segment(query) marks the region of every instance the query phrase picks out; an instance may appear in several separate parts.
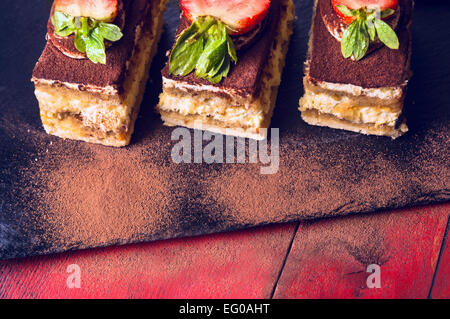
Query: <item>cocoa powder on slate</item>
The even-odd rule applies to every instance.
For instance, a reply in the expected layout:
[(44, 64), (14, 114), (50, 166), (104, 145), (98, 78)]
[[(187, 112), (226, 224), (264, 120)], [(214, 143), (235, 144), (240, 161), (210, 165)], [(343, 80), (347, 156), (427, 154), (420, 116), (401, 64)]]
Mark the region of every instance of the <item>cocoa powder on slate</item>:
[(27, 132), (12, 130), (19, 138), (27, 139), (38, 151), (36, 158), (29, 158), (29, 165), (22, 168), (21, 192), (26, 196), (23, 201), (30, 214), (24, 221), (24, 230), (34, 235), (36, 244), (49, 245), (48, 251), (61, 251), (73, 248), (81, 248), (222, 231), (275, 222), (333, 216), (372, 211), (383, 208), (409, 205), (413, 201), (438, 198), (438, 194), (448, 188), (449, 173), (447, 153), (429, 151), (432, 149), (443, 149), (449, 142), (448, 130), (436, 128), (434, 133), (404, 141), (402, 151), (387, 147), (388, 143), (380, 143), (380, 139), (353, 135), (343, 135), (331, 141), (298, 141), (295, 137), (282, 136), (280, 155), (280, 171), (273, 175), (260, 175), (260, 164), (175, 164), (169, 155), (174, 144), (170, 139), (171, 129), (159, 127), (139, 131), (130, 148), (118, 149), (50, 137), (38, 128)]
[(27, 204), (35, 215), (29, 219), (34, 221), (34, 225), (29, 225), (35, 233), (39, 233), (37, 240), (47, 242), (64, 250), (76, 245), (84, 247), (114, 242), (134, 241), (145, 235), (164, 232), (170, 225), (171, 219), (167, 217), (169, 211), (179, 209), (179, 198), (174, 191), (176, 180), (170, 178), (172, 168), (166, 167), (160, 156), (143, 144), (136, 144), (131, 148), (118, 149), (79, 142), (46, 137), (44, 133), (32, 130), (27, 134), (35, 134), (40, 137), (33, 140), (38, 146), (39, 154), (34, 158), (29, 158), (30, 165), (21, 170), (25, 181), (29, 180), (23, 187), (22, 192), (30, 194)]

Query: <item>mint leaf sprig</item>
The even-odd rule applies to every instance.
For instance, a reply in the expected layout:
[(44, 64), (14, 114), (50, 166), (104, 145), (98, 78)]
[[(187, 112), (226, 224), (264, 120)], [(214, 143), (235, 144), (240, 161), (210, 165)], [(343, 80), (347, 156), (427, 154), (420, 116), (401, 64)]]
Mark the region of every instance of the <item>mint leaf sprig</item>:
[(74, 17), (61, 12), (56, 11), (52, 17), (52, 22), (55, 32), (58, 36), (65, 37), (69, 36), (75, 33), (75, 38), (74, 43), (77, 50), (85, 54), (92, 62), (97, 63), (106, 64), (106, 50), (104, 42), (106, 40), (113, 42), (120, 40), (123, 36), (120, 28), (114, 24), (108, 23), (85, 17)]
[(230, 69), (231, 61), (237, 63), (237, 56), (235, 47), (231, 38), (228, 34), (226, 25), (219, 21), (211, 17), (200, 17), (188, 28), (180, 34), (172, 51), (169, 58), (169, 70), (170, 74), (182, 76), (187, 75), (195, 70), (195, 75), (200, 78), (205, 79), (215, 84), (219, 82), (228, 75)]
[(357, 10), (350, 9), (343, 5), (339, 5), (338, 8), (341, 13), (348, 17), (356, 17), (356, 19), (348, 26), (344, 32), (341, 43), (341, 50), (344, 57), (347, 58), (353, 57), (353, 59), (357, 61), (361, 59), (366, 55), (370, 42), (371, 41), (375, 41), (377, 38), (388, 47), (392, 49), (399, 49), (399, 40), (394, 30), (385, 22), (381, 19), (391, 16), (395, 11), (392, 9), (388, 9), (384, 10), (379, 13), (374, 9), (369, 9), (365, 8)]

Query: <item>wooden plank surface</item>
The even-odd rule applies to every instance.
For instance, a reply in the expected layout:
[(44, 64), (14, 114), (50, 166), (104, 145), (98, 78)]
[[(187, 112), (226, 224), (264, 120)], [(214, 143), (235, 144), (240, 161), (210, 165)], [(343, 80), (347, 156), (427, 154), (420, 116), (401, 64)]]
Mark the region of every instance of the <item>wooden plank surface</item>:
[[(66, 253), (59, 255), (0, 262), (0, 298), (269, 298), (276, 284), (274, 298), (381, 298), (426, 298), (429, 293), (439, 254), (442, 250), (431, 294), (432, 298), (449, 298), (449, 279), (450, 270), (448, 240), (443, 247), (442, 242), (450, 210), (449, 204), (393, 212), (325, 220), (303, 224), (299, 227), (290, 252), (289, 248), (296, 229), (296, 224), (279, 225), (245, 231), (152, 243)], [(381, 289), (367, 289), (367, 265), (374, 263), (381, 266)], [(67, 271), (68, 265), (79, 265), (81, 272), (81, 288), (69, 289), (66, 282), (70, 275)]]
[[(153, 243), (67, 253), (59, 255), (12, 261), (0, 262), (0, 298), (213, 298), (269, 298), (295, 232), (296, 224), (285, 224), (246, 231)], [(72, 273), (67, 273), (67, 267), (73, 264), (79, 265), (81, 272), (81, 288), (69, 289), (66, 283), (67, 279)]]
[(449, 239), (450, 225), (450, 220), (447, 224), (446, 236), (445, 241), (442, 246), (441, 254), (437, 270), (436, 271), (435, 278), (432, 290), (430, 294), (431, 298), (435, 298), (450, 299), (450, 243)]
[[(303, 225), (299, 228), (275, 292), (274, 298), (426, 298), (429, 293), (450, 211), (450, 204), (411, 209), (390, 213), (384, 213), (325, 220)], [(380, 266), (381, 288), (368, 289), (367, 280), (371, 273), (366, 272), (367, 266), (375, 263)], [(443, 287), (439, 291), (448, 290), (448, 278), (440, 279)], [(448, 274), (448, 261), (444, 261), (442, 277)]]

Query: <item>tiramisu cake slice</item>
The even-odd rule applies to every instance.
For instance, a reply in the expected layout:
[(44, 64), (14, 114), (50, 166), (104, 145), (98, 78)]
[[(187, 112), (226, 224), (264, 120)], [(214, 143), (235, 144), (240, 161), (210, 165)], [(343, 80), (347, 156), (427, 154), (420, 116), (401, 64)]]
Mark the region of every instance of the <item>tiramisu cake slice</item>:
[(410, 77), (411, 32), (410, 28), (412, 18), (413, 0), (316, 0), (307, 61), (305, 65), (304, 87), (305, 93), (300, 102), (300, 109), (303, 119), (309, 124), (353, 131), (365, 134), (381, 135), (396, 138), (408, 131), (402, 114), (407, 84)]
[(177, 125), (193, 128), (199, 128), (214, 132), (256, 139), (265, 139), (267, 130), (261, 130), (269, 127), (281, 78), (285, 57), (292, 32), (292, 24), (295, 14), (292, 0), (232, 0), (228, 1), (214, 0), (181, 0), (180, 4), (183, 12), (177, 34), (176, 43), (171, 51), (168, 63), (162, 71), (163, 81), (163, 89), (157, 109), (166, 125), (173, 126)]
[(148, 76), (149, 67), (156, 51), (158, 42), (162, 32), (163, 16), (166, 0), (55, 0), (48, 23), (47, 44), (33, 72), (32, 80), (35, 84), (35, 93), (39, 103), (42, 122), (47, 133), (66, 138), (119, 147), (129, 144), (139, 110)]

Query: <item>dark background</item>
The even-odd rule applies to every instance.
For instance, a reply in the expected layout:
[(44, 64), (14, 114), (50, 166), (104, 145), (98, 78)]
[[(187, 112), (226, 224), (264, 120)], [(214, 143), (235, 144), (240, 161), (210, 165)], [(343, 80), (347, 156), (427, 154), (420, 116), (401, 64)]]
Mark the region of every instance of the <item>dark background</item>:
[[(52, 1), (4, 0), (0, 2), (0, 154), (0, 259), (58, 252), (67, 250), (193, 235), (240, 229), (252, 226), (309, 218), (318, 218), (445, 201), (449, 200), (449, 164), (450, 44), (450, 4), (446, 1), (416, 1), (413, 28), (412, 78), (406, 103), (406, 114), (410, 131), (407, 135), (395, 141), (385, 137), (364, 136), (348, 132), (309, 126), (303, 122), (297, 109), (299, 97), (304, 93), (301, 83), (303, 63), (305, 59), (312, 11), (312, 1), (295, 1), (297, 18), (273, 120), (272, 127), (280, 127), (281, 162), (277, 178), (281, 183), (292, 175), (309, 181), (307, 185), (292, 185), (289, 190), (282, 187), (273, 197), (273, 201), (286, 202), (286, 210), (264, 215), (261, 211), (242, 219), (240, 208), (217, 202), (217, 198), (198, 199), (205, 196), (205, 189), (212, 180), (224, 178), (235, 173), (237, 168), (224, 165), (203, 165), (180, 167), (176, 177), (184, 191), (179, 194), (183, 204), (174, 211), (165, 212), (170, 223), (136, 230), (136, 234), (126, 238), (113, 238), (85, 243), (76, 240), (63, 243), (48, 234), (41, 221), (42, 213), (29, 204), (37, 199), (33, 193), (22, 192), (24, 187), (39, 188), (43, 185), (34, 184), (32, 162), (36, 156), (50, 170), (57, 167), (50, 157), (42, 156), (42, 143), (52, 142), (82, 152), (91, 147), (75, 141), (65, 141), (46, 135), (41, 126), (38, 106), (30, 80), (32, 70), (45, 44), (46, 23)], [(161, 87), (160, 71), (166, 60), (165, 53), (172, 43), (179, 16), (176, 1), (169, 1), (159, 52), (153, 62), (150, 81), (129, 151), (141, 151), (143, 147), (160, 152), (158, 159), (170, 166), (170, 129), (162, 126), (159, 118), (153, 111)], [(242, 166), (237, 170), (257, 182), (265, 183), (263, 177), (254, 177), (260, 167)], [(346, 195), (337, 200), (331, 197), (323, 184), (331, 182)], [(321, 165), (324, 175), (307, 168)], [(254, 197), (256, 190), (249, 188), (243, 196)], [(392, 186), (387, 189), (382, 188), (385, 182)], [(111, 154), (119, 151), (111, 148)], [(365, 184), (363, 192), (357, 192)]]

